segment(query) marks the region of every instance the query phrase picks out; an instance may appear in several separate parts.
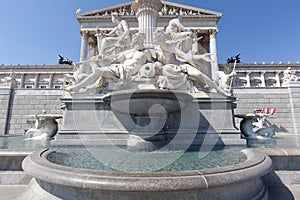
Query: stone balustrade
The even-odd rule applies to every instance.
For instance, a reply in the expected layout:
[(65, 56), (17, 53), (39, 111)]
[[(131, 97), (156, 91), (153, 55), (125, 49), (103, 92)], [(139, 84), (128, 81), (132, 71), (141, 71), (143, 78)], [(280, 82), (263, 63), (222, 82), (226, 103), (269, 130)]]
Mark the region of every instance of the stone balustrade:
[[(258, 87), (262, 88), (275, 87), (286, 87), (283, 83), (284, 72), (289, 66), (294, 71), (299, 80), (300, 76), (300, 65), (298, 64), (274, 64), (270, 65), (262, 64), (263, 65), (255, 64), (237, 64), (235, 70), (237, 74), (236, 75), (233, 80), (233, 88), (254, 88)], [(293, 81), (293, 83), (300, 83), (298, 79), (297, 81)], [(222, 69), (224, 65), (220, 65), (220, 69)]]
[[(33, 89), (62, 89), (65, 83), (63, 74), (68, 74), (73, 72), (73, 66), (65, 65), (19, 65), (15, 66), (11, 65), (7, 66), (3, 65), (0, 68), (0, 84), (5, 84), (5, 77), (8, 77), (12, 71), (15, 73), (18, 84), (18, 88)], [(286, 87), (283, 83), (284, 71), (289, 67), (295, 71), (295, 75), (300, 79), (300, 64), (275, 64), (269, 65), (247, 64), (237, 64), (235, 70), (237, 74), (234, 78), (232, 86), (235, 88), (257, 88), (280, 87)], [(224, 65), (218, 65), (221, 71)], [(300, 83), (300, 81), (297, 81), (293, 83)]]
[(11, 72), (15, 72), (14, 73), (18, 86), (18, 88), (23, 89), (62, 89), (65, 83), (64, 74), (68, 74), (73, 72), (73, 66), (67, 65), (48, 65), (50, 66), (42, 65), (22, 65), (12, 66), (14, 65), (6, 66), (2, 65), (0, 68), (0, 84), (5, 84), (6, 77), (9, 77)]

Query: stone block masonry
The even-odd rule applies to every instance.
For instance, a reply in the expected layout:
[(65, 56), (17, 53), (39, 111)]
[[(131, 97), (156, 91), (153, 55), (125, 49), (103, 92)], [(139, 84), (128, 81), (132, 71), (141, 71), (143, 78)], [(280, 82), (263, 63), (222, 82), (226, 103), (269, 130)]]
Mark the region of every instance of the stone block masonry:
[[(271, 108), (276, 108), (276, 112), (273, 116), (269, 116), (267, 120), (269, 124), (273, 126), (277, 132), (298, 133), (297, 128), (297, 123), (296, 121), (298, 115), (300, 118), (300, 111), (294, 108), (300, 108), (300, 97), (296, 98), (293, 95), (300, 91), (300, 87), (296, 90), (294, 87), (292, 93), (290, 88), (272, 88), (234, 88), (234, 94), (238, 99), (237, 104), (237, 108), (235, 111), (236, 114), (242, 114), (253, 113), (254, 109)], [(237, 124), (239, 124), (240, 120), (236, 119)]]
[[(6, 95), (1, 95), (2, 100), (1, 101), (1, 105), (3, 101), (3, 103), (7, 109), (6, 115), (8, 115), (6, 123), (4, 119), (2, 119), (4, 115), (1, 115), (0, 122), (1, 132), (0, 134), (19, 135), (23, 135), (26, 130), (34, 126), (34, 119), (30, 118), (30, 115), (38, 114), (43, 112), (44, 109), (46, 113), (57, 114), (61, 114), (60, 105), (60, 100), (59, 98), (63, 95), (64, 91), (60, 90), (49, 89), (45, 90), (39, 89), (33, 89), (29, 90), (23, 89), (15, 89), (10, 92), (12, 92), (12, 97), (11, 105), (9, 106), (5, 104), (8, 101)], [(2, 123), (6, 124), (6, 130), (2, 127)], [(0, 112), (5, 112), (4, 110)]]
[[(8, 134), (11, 135), (23, 135), (25, 130), (34, 126), (34, 119), (30, 119), (30, 115), (41, 113), (44, 109), (47, 113), (60, 114), (62, 113), (60, 108), (61, 104), (60, 97), (64, 94), (64, 90), (50, 89), (13, 89), (0, 87), (0, 135)], [(275, 115), (268, 117), (268, 122), (275, 127), (277, 132), (296, 133), (300, 130), (300, 86), (289, 86), (291, 87), (269, 88), (234, 88), (234, 95), (238, 98), (237, 102), (237, 108), (235, 111), (236, 114), (241, 114), (252, 113), (256, 109), (264, 108), (268, 107), (277, 109)], [(239, 119), (236, 119), (236, 125), (239, 126)]]
[(9, 105), (11, 90), (10, 88), (3, 88), (1, 89), (0, 90), (0, 108), (1, 106), (0, 113), (0, 132), (1, 134), (5, 134), (7, 125), (9, 109)]

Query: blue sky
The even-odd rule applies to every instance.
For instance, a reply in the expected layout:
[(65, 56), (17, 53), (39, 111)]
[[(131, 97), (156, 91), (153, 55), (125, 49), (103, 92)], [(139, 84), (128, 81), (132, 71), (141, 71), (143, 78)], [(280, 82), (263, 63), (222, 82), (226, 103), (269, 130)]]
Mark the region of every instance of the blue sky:
[[(241, 59), (243, 63), (264, 62), (269, 63), (273, 61), (286, 63), (289, 61), (293, 63), (300, 61), (300, 0), (242, 0), (173, 0), (173, 2), (194, 6), (224, 13), (218, 27), (217, 43), (220, 63), (225, 63), (227, 58), (241, 52)], [(125, 0), (112, 0), (108, 1), (98, 0), (14, 0), (4, 1), (0, 2), (1, 11), (0, 14), (1, 23), (0, 40), (0, 64), (50, 64), (56, 64), (58, 60), (58, 53), (74, 61), (79, 61), (80, 43), (79, 25), (74, 16), (75, 12), (79, 7), (83, 12), (105, 7), (125, 2)]]

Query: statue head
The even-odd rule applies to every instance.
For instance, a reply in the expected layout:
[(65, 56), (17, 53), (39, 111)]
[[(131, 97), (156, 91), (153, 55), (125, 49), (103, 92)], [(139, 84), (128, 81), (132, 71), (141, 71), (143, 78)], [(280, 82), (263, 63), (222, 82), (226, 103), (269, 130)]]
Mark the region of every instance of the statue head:
[(112, 22), (114, 23), (118, 23), (116, 22), (121, 21), (121, 19), (118, 13), (117, 12), (113, 12), (112, 14), (111, 12)]
[(183, 20), (183, 15), (179, 14), (178, 16), (177, 14), (177, 18), (181, 23)]
[(153, 34), (154, 43), (157, 44), (158, 44), (167, 40), (168, 40), (172, 39), (170, 38), (170, 34), (164, 32), (164, 31), (157, 29), (156, 29)]
[(144, 46), (143, 46), (145, 39), (145, 34), (143, 33), (135, 33), (132, 37), (132, 46), (137, 49), (140, 50), (144, 49)]
[(231, 68), (229, 64), (225, 64), (223, 67), (223, 71), (227, 74), (229, 74), (231, 72)]

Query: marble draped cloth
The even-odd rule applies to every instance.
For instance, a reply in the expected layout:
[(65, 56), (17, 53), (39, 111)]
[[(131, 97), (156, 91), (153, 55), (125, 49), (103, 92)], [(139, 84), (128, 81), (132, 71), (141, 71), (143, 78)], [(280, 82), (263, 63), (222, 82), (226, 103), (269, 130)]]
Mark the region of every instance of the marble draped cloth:
[(162, 71), (162, 76), (159, 76), (158, 81), (157, 80), (159, 88), (168, 89), (177, 89), (185, 85), (186, 87), (187, 85), (188, 89), (192, 89), (192, 84), (188, 78), (186, 67), (183, 65), (179, 66), (174, 64), (166, 64), (168, 65), (164, 65)]
[[(106, 71), (110, 71), (108, 72), (116, 77), (117, 78), (112, 78), (113, 80), (111, 81), (117, 82), (118, 85), (123, 85), (125, 84), (132, 79), (132, 74), (133, 68), (128, 67), (124, 67), (124, 65), (120, 64), (113, 64), (113, 68), (107, 68)], [(85, 87), (85, 90), (88, 90), (96, 88), (101, 86), (102, 84), (103, 86), (103, 82), (102, 73), (94, 83), (90, 85)], [(106, 80), (108, 79), (106, 78), (105, 78)]]

